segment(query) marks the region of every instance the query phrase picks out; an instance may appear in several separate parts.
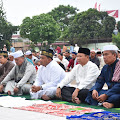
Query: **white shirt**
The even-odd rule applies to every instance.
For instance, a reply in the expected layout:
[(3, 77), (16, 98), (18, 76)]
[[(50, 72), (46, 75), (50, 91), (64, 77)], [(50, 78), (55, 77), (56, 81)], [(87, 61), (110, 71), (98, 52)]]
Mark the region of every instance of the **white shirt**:
[(95, 64), (90, 61), (88, 61), (86, 65), (83, 66), (79, 64), (75, 66), (72, 70), (60, 83), (57, 87), (63, 88), (62, 87), (70, 83), (71, 81), (76, 80), (77, 87), (75, 87), (81, 89), (79, 90), (84, 89), (89, 89), (94, 86), (95, 83), (98, 76), (99, 76), (100, 72), (96, 64)]
[(11, 60), (12, 63), (16, 65), (16, 63), (14, 59), (12, 62)]
[(77, 54), (79, 49), (79, 48), (80, 47), (76, 46), (75, 45), (74, 50)]
[(63, 57), (62, 61), (60, 62), (64, 65), (65, 69), (66, 69), (69, 63), (69, 61)]
[(32, 60), (34, 63), (37, 58), (38, 60), (38, 58), (32, 55)]
[(65, 73), (65, 72), (61, 66), (56, 62), (52, 60), (46, 67), (41, 65), (38, 69), (37, 76), (37, 77), (34, 84), (36, 86), (42, 86), (43, 90), (51, 87), (56, 87), (57, 89), (57, 84), (61, 82), (62, 78), (63, 80), (66, 74)]

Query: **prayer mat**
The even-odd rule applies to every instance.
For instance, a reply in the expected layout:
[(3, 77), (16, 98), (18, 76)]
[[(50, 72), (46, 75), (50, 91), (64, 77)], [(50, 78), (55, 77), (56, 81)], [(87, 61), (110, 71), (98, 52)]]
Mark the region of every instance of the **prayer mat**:
[(31, 111), (43, 113), (54, 115), (63, 117), (65, 116), (76, 115), (80, 115), (85, 113), (100, 112), (104, 110), (100, 109), (96, 109), (84, 107), (70, 105), (62, 104), (50, 103), (46, 103), (48, 104), (35, 104), (31, 106), (23, 107), (13, 107), (16, 109)]
[(66, 116), (66, 119), (69, 120), (120, 120), (120, 113), (113, 113), (108, 111), (105, 111), (101, 112), (97, 112), (89, 114), (85, 114), (81, 115), (77, 116), (79, 115)]

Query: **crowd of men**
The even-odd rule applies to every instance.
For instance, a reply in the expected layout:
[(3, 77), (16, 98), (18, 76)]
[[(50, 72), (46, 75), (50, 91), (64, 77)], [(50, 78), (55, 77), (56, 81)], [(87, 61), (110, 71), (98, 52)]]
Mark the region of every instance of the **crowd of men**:
[[(77, 104), (84, 103), (92, 105), (101, 105), (107, 108), (120, 107), (120, 62), (118, 58), (119, 54), (117, 46), (113, 45), (104, 46), (102, 51), (100, 50), (94, 51), (96, 50), (91, 50), (91, 51), (87, 48), (79, 48), (76, 45), (76, 51), (74, 51), (71, 45), (71, 51), (65, 48), (67, 46), (64, 46), (64, 51), (61, 51), (59, 46), (56, 49), (57, 53), (55, 53), (52, 47), (46, 50), (43, 50), (39, 53), (33, 53), (29, 50), (24, 53), (20, 50), (15, 52), (12, 48), (13, 52), (9, 53), (5, 50), (1, 50), (0, 53), (0, 93), (5, 93), (9, 95), (17, 95), (30, 94), (31, 99), (44, 99), (42, 100), (59, 99), (65, 101), (72, 102)], [(103, 87), (106, 82), (108, 89), (104, 90), (103, 91)], [(74, 87), (69, 84), (73, 81), (76, 81)]]

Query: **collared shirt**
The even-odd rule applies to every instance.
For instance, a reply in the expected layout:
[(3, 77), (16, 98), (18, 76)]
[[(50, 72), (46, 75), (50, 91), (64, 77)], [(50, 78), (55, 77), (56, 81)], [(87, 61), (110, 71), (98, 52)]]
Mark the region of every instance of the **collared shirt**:
[(37, 76), (37, 77), (34, 84), (36, 86), (42, 86), (43, 90), (48, 88), (51, 87), (56, 87), (57, 89), (57, 85), (65, 76), (66, 75), (64, 70), (62, 70), (64, 69), (60, 67), (58, 63), (52, 60), (46, 67), (41, 65), (38, 69)]
[(105, 65), (102, 70), (100, 75), (97, 80), (95, 86), (89, 91), (95, 90), (99, 91), (98, 92), (102, 89), (104, 84), (106, 83), (108, 87), (108, 90), (104, 93), (108, 96), (110, 96), (116, 93), (119, 93), (120, 95), (120, 82), (113, 82), (112, 79), (116, 64), (118, 61), (117, 59), (113, 64), (109, 65)]
[(83, 67), (81, 64), (76, 65), (68, 75), (62, 80), (60, 84), (58, 84), (58, 87), (62, 88), (63, 86), (67, 85), (74, 80), (76, 80), (77, 88), (82, 89), (90, 89), (95, 84), (96, 80), (100, 73), (100, 72), (96, 64), (95, 64), (90, 61), (88, 61), (87, 64), (86, 63)]

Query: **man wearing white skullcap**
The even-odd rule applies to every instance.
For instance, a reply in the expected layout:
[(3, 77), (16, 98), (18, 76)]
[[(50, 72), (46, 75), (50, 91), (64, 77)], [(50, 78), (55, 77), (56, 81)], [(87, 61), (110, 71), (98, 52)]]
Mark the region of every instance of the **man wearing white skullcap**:
[[(120, 72), (120, 63), (118, 59), (117, 58), (117, 53), (118, 47), (114, 45), (107, 45), (103, 47), (103, 57), (106, 64), (103, 68), (100, 75), (97, 80), (95, 86), (92, 88), (91, 89), (86, 99), (86, 102), (92, 105), (100, 105), (100, 104), (104, 106), (105, 108), (120, 107), (120, 77), (119, 70)], [(104, 90), (102, 89), (105, 83), (107, 84), (108, 88), (108, 90)]]
[(16, 64), (6, 77), (4, 79), (1, 83), (0, 88), (0, 92), (4, 92), (9, 94), (7, 95), (12, 95), (16, 94), (17, 95), (28, 94), (31, 87), (33, 83), (36, 76), (36, 72), (34, 66), (29, 62), (25, 59), (22, 51), (18, 51), (13, 54), (13, 55), (15, 59)]
[(26, 54), (26, 59), (34, 65), (35, 64), (35, 60), (39, 59), (31, 54), (33, 53), (29, 50), (27, 52), (26, 50), (25, 56)]
[(33, 61), (32, 60), (32, 53), (29, 49), (28, 51), (26, 51), (25, 55), (27, 60), (33, 64), (34, 65)]
[(96, 52), (93, 48), (90, 52), (90, 58), (89, 58), (91, 62), (95, 63), (98, 67), (100, 66), (100, 62), (98, 58), (96, 56)]
[(14, 57), (14, 53), (9, 53), (11, 54), (8, 54), (9, 61), (10, 61), (15, 65), (16, 65)]

